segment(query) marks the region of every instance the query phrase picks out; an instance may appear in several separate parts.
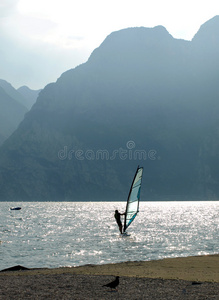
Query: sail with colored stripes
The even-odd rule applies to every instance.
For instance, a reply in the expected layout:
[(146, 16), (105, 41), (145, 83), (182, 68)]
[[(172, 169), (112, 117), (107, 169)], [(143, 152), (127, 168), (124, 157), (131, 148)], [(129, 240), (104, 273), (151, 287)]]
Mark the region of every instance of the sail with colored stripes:
[(143, 172), (143, 167), (140, 167), (138, 166), (131, 186), (127, 201), (125, 216), (124, 223), (124, 233), (128, 227), (132, 223), (136, 216), (139, 210), (139, 204), (141, 187)]

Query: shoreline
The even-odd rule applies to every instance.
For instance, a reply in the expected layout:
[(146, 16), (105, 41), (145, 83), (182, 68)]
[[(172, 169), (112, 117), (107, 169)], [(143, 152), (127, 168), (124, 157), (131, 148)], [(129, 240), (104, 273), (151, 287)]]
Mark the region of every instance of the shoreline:
[[(64, 202), (68, 203), (87, 202), (112, 202), (110, 203), (117, 202), (122, 202), (126, 203), (126, 200), (122, 199), (119, 199), (115, 200), (77, 200), (71, 201), (73, 200), (49, 200), (45, 201), (41, 200), (33, 201), (27, 201), (11, 200), (3, 201), (5, 200), (0, 200), (0, 203), (16, 203), (14, 202), (21, 203), (42, 203), (59, 202), (64, 203)], [(157, 199), (145, 200), (141, 199), (141, 202), (219, 202), (219, 199), (194, 199), (190, 200), (186, 199), (177, 200), (174, 198), (175, 199), (170, 199), (162, 200), (163, 198), (161, 199)]]
[(98, 265), (91, 264), (73, 267), (45, 268), (34, 268), (16, 271), (12, 271), (0, 270), (0, 276), (25, 275), (23, 276), (34, 275), (59, 274), (90, 275), (105, 275), (129, 277), (151, 278), (172, 279), (192, 281), (213, 282), (219, 282), (219, 254), (213, 254), (211, 255), (206, 255), (182, 257), (170, 258), (166, 258), (158, 260), (144, 261), (131, 261)]
[[(172, 258), (167, 258), (159, 260), (149, 261), (124, 262), (120, 263), (99, 265), (87, 265), (76, 267), (67, 267), (50, 269), (45, 268), (39, 269), (31, 269), (16, 271), (0, 271), (0, 298), (3, 299), (50, 299), (75, 299), (80, 300), (102, 299), (133, 299), (161, 300), (166, 299), (170, 300), (183, 299), (218, 299), (219, 291), (219, 254), (188, 257)], [(119, 276), (119, 284), (116, 290), (103, 286), (115, 279), (115, 276)]]

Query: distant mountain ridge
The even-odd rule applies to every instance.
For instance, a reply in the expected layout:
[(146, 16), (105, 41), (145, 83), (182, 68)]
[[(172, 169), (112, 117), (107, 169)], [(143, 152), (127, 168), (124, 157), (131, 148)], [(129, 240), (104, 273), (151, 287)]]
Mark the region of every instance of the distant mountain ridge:
[(25, 101), (24, 103), (26, 107), (27, 107), (29, 111), (30, 110), (32, 106), (36, 101), (41, 90), (42, 89), (37, 90), (33, 90), (26, 86), (23, 86), (17, 89), (17, 91), (24, 97)]
[(12, 85), (5, 80), (1, 79), (0, 80), (0, 85), (9, 96), (13, 99), (19, 103), (23, 106), (27, 108), (25, 104), (25, 99)]
[[(15, 131), (20, 123), (23, 119), (25, 114), (31, 107), (35, 103), (37, 96), (38, 98), (39, 91), (33, 91), (28, 88), (29, 94), (22, 93), (23, 87), (17, 90), (9, 83), (6, 80), (0, 79), (0, 145)], [(32, 96), (30, 95), (32, 92)]]
[(219, 175), (217, 165), (219, 158), (219, 141), (218, 137), (219, 127), (218, 115), (219, 111), (218, 63), (219, 59), (218, 42), (219, 15), (201, 26), (200, 30), (191, 41), (179, 40), (172, 37), (163, 26), (152, 28), (131, 28), (111, 33), (98, 48), (94, 50), (87, 62), (62, 74), (56, 83), (49, 84), (40, 93), (38, 99), (14, 133), (0, 149), (0, 200), (5, 201), (19, 200), (28, 201), (41, 200), (45, 201), (106, 200), (125, 200), (133, 174), (138, 164), (145, 166), (142, 193), (142, 200), (196, 200), (219, 199)]
[(10, 135), (17, 127), (22, 120), (27, 110), (23, 105), (13, 98), (0, 86), (0, 133), (1, 137), (0, 140), (0, 144), (3, 143), (6, 138), (10, 136)]

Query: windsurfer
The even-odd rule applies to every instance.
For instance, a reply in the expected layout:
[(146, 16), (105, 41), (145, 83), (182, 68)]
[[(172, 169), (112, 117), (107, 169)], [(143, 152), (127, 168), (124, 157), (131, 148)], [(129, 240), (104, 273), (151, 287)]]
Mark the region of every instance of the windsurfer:
[(122, 214), (117, 211), (119, 210), (115, 210), (115, 212), (114, 216), (119, 227), (119, 229), (122, 235), (122, 226), (121, 219), (121, 215), (125, 215), (125, 213)]

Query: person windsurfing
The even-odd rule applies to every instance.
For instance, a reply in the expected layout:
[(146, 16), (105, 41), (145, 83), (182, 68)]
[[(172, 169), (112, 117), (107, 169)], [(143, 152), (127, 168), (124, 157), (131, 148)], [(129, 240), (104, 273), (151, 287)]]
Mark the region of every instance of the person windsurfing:
[(119, 210), (115, 210), (115, 212), (114, 216), (118, 225), (121, 235), (122, 233), (122, 229), (121, 216), (126, 214), (124, 213), (122, 214), (117, 211)]

